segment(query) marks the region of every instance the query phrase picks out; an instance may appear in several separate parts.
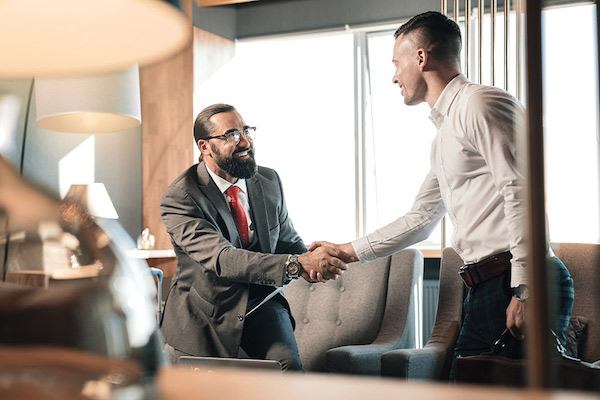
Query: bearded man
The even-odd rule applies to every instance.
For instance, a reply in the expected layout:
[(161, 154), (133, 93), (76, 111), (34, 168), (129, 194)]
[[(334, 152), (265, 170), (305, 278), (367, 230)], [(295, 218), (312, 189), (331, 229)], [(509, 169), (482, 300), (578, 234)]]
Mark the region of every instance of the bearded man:
[(284, 371), (301, 371), (302, 367), (293, 333), (294, 323), (287, 301), (277, 288), (299, 277), (309, 280), (310, 273), (323, 275), (325, 280), (335, 278), (347, 266), (338, 258), (339, 250), (323, 247), (310, 253), (294, 228), (287, 211), (280, 178), (273, 169), (257, 166), (254, 157), (255, 127), (248, 126), (234, 107), (226, 104), (214, 104), (200, 112), (194, 124), (194, 139), (201, 152), (200, 162), (187, 169), (167, 188), (160, 205), (162, 219), (170, 235), (177, 257), (177, 267), (166, 301), (162, 324), (167, 353), (174, 363), (182, 356), (240, 357), (243, 351), (251, 358), (278, 360)]

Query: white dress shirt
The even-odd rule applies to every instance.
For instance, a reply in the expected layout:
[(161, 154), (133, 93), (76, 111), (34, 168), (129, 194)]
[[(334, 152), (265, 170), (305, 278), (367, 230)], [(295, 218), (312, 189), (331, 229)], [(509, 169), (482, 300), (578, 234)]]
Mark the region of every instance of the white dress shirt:
[(249, 242), (252, 243), (254, 233), (252, 221), (250, 213), (250, 208), (247, 191), (247, 187), (245, 179), (240, 179), (234, 184), (231, 183), (212, 172), (211, 169), (206, 166), (207, 171), (223, 195), (230, 209), (231, 207), (230, 203), (232, 199), (225, 193), (228, 188), (232, 186), (238, 186), (240, 189), (238, 196), (238, 200), (240, 204), (243, 208), (245, 212), (247, 221), (249, 228)]
[(525, 124), (524, 108), (516, 99), (502, 89), (470, 83), (461, 73), (446, 86), (432, 109), (430, 118), (439, 130), (431, 147), (431, 168), (420, 189), (410, 212), (384, 227), (352, 243), (361, 263), (386, 256), (427, 238), (446, 211), (455, 229), (450, 243), (466, 264), (477, 262), (492, 255), (510, 250), (513, 256), (511, 263), (511, 287), (527, 282), (525, 263), (526, 216), (523, 179), (517, 168), (515, 132), (523, 132)]

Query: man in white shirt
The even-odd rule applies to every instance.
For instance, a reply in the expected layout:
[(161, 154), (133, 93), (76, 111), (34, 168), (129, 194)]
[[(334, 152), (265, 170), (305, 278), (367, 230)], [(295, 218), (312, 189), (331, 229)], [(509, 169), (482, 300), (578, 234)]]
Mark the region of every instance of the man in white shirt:
[[(439, 131), (432, 144), (430, 171), (421, 187), (411, 210), (399, 219), (360, 239), (336, 246), (352, 257), (345, 261), (359, 260), (365, 262), (386, 256), (427, 238), (446, 212), (455, 228), (451, 244), (464, 261), (463, 279), (470, 288), (465, 305), (465, 317), (454, 356), (479, 354), (488, 351), (507, 327), (516, 339), (523, 339), (525, 301), (528, 297), (526, 263), (525, 196), (522, 177), (516, 165), (516, 133), (523, 131), (525, 122), (523, 106), (513, 96), (498, 88), (470, 83), (460, 71), (461, 32), (457, 24), (438, 12), (427, 12), (413, 18), (397, 30), (392, 60), (396, 68), (392, 81), (399, 86), (407, 106), (426, 102), (431, 108), (431, 119)], [(552, 256), (549, 262), (557, 270), (560, 310), (556, 330), (563, 343), (573, 300), (572, 280), (561, 261)], [(507, 356), (519, 356), (521, 346), (517, 343)], [(314, 242), (309, 249), (332, 244), (327, 242)]]

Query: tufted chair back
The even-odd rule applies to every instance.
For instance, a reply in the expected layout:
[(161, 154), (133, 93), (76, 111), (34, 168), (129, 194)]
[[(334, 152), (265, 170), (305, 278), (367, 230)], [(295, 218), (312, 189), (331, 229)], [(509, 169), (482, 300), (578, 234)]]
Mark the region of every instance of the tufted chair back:
[(383, 352), (397, 348), (415, 348), (420, 333), (414, 322), (420, 321), (418, 308), (420, 304), (423, 268), (423, 257), (420, 251), (408, 248), (388, 257), (365, 264), (352, 263), (340, 278), (323, 283), (310, 284), (301, 278), (285, 288), (285, 295), (289, 302), (296, 321), (295, 334), (303, 367), (308, 371), (324, 371), (376, 375), (380, 375), (380, 357)]

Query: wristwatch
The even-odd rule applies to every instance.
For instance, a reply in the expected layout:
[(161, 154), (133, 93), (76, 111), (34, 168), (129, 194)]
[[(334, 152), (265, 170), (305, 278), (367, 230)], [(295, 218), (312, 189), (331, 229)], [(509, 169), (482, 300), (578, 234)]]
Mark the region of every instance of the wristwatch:
[(289, 255), (288, 259), (285, 265), (285, 269), (287, 278), (290, 279), (296, 279), (300, 276), (300, 272), (302, 267), (300, 262), (298, 260), (298, 255)]
[(529, 293), (527, 285), (522, 284), (512, 288), (512, 295), (518, 299), (519, 301), (524, 302), (529, 298)]

